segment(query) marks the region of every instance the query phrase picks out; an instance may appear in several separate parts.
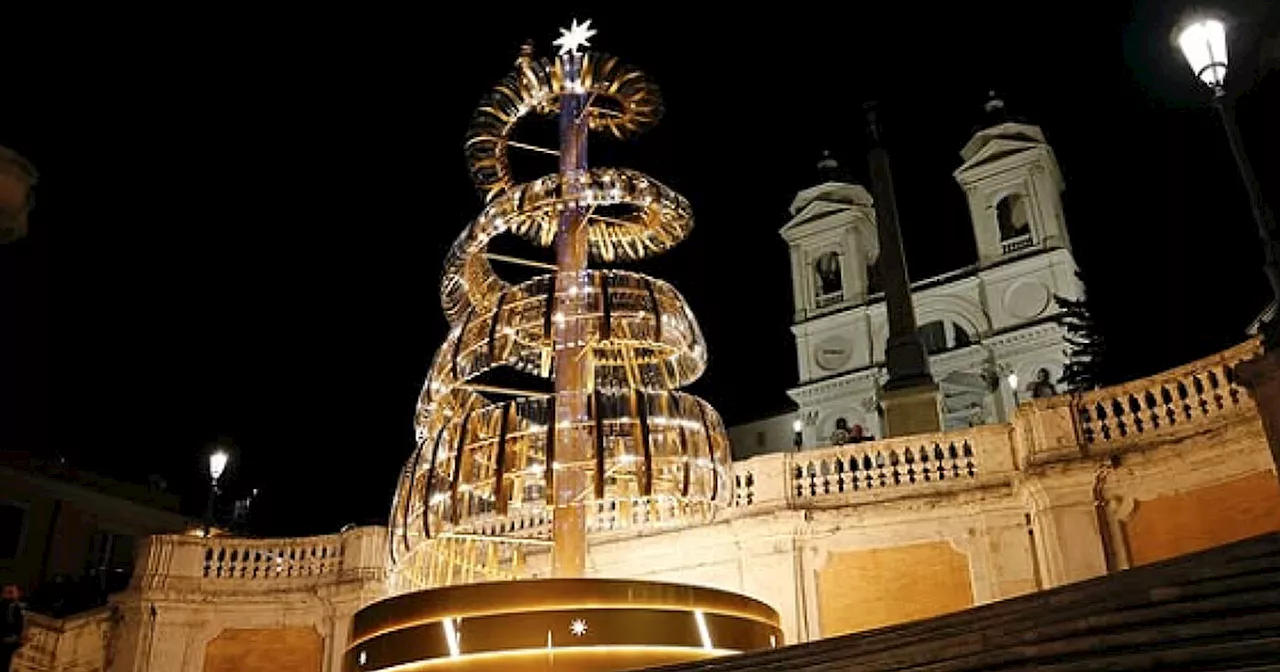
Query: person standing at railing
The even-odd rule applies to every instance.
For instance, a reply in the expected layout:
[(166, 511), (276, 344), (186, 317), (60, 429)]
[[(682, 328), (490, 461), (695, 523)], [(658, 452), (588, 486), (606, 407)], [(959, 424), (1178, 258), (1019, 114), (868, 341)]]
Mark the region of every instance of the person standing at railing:
[(24, 642), (24, 622), (23, 607), (20, 601), (21, 593), (19, 587), (14, 584), (5, 584), (0, 591), (0, 672), (10, 672), (13, 657)]

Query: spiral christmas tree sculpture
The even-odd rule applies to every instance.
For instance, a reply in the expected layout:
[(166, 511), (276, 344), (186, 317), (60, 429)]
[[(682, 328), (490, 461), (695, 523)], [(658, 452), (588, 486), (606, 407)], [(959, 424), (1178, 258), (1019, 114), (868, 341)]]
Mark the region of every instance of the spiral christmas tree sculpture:
[[(469, 567), (431, 567), (431, 539), (471, 537), (555, 540), (554, 574), (567, 577), (581, 573), (581, 538), (585, 531), (635, 525), (672, 525), (702, 519), (731, 497), (729, 444), (717, 413), (701, 399), (675, 391), (701, 375), (707, 356), (699, 328), (682, 296), (670, 284), (635, 273), (588, 268), (588, 259), (623, 262), (658, 253), (683, 240), (693, 225), (689, 204), (681, 196), (641, 172), (616, 168), (586, 167), (587, 129), (628, 137), (655, 124), (663, 110), (659, 90), (644, 74), (605, 54), (569, 51), (552, 61), (523, 52), (514, 71), (480, 102), (465, 142), (471, 175), (487, 202), (482, 212), (451, 246), (441, 284), (442, 306), (453, 328), (435, 358), (420, 398), (416, 424), (418, 447), (406, 466), (393, 509), (391, 551), (407, 588), (451, 583), (447, 575), (478, 571)], [(559, 114), (561, 125), (560, 172), (527, 183), (514, 184), (508, 159), (520, 121), (531, 114)], [(556, 249), (555, 272), (512, 285), (499, 278), (486, 251), (490, 240), (506, 232)], [(505, 366), (555, 380), (555, 394), (526, 396), (473, 383), (481, 374)]]
[[(686, 525), (705, 520), (732, 497), (729, 442), (717, 412), (701, 399), (675, 390), (701, 376), (707, 361), (702, 335), (683, 297), (667, 283), (635, 273), (588, 268), (588, 261), (628, 261), (661, 253), (687, 236), (694, 222), (686, 199), (634, 169), (587, 167), (588, 131), (628, 138), (656, 124), (663, 111), (659, 90), (645, 74), (606, 54), (580, 51), (594, 31), (576, 22), (557, 39), (558, 57), (536, 59), (527, 46), (512, 72), (484, 97), (473, 117), (465, 144), (471, 177), (486, 199), (483, 211), (457, 238), (448, 254), (439, 292), (452, 330), (433, 360), (416, 415), (417, 448), (406, 464), (392, 508), (389, 541), (395, 596), (357, 613), (346, 661), (347, 670), (407, 669), (533, 670), (621, 670), (776, 645), (780, 637), (776, 612), (756, 600), (712, 589), (651, 582), (583, 578), (588, 535), (635, 527)], [(559, 117), (558, 173), (515, 184), (508, 156), (511, 149), (538, 149), (513, 139), (521, 121), (533, 114)], [(513, 285), (497, 275), (490, 260), (519, 261), (487, 252), (491, 239), (512, 233), (556, 252), (551, 272)], [(482, 384), (479, 376), (504, 366), (553, 380), (554, 392), (540, 394)], [(545, 560), (548, 549), (550, 579), (476, 583), (536, 576), (524, 563), (529, 555)]]

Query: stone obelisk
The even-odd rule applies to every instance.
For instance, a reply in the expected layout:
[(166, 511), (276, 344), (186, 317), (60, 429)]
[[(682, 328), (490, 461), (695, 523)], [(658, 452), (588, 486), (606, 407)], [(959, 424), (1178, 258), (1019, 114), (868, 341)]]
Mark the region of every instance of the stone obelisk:
[(939, 389), (930, 372), (928, 355), (918, 334), (898, 216), (888, 153), (882, 143), (875, 102), (864, 106), (871, 149), (868, 154), (869, 173), (874, 197), (880, 252), (878, 262), (885, 297), (889, 331), (885, 352), (888, 380), (882, 387), (883, 430), (886, 437), (937, 431), (941, 430), (941, 413)]

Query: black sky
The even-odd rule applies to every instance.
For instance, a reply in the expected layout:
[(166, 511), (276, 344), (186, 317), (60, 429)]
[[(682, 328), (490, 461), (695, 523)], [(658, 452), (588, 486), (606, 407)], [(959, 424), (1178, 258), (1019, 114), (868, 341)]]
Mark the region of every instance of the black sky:
[[(9, 53), (0, 97), (0, 143), (24, 153), (42, 172), (31, 238), (0, 250), (0, 449), (62, 454), (75, 465), (132, 479), (162, 472), (200, 508), (203, 442), (227, 434), (241, 445), (227, 479), (238, 487), (261, 486), (260, 531), (307, 534), (383, 519), (399, 465), (412, 448), (411, 414), (426, 369), (446, 330), (435, 289), (445, 249), (481, 204), (466, 177), (460, 144), (474, 103), (508, 70), (521, 41), (532, 36), (544, 49), (570, 16), (592, 17), (600, 32), (594, 44), (648, 71), (663, 88), (669, 113), (655, 130), (626, 145), (596, 145), (593, 163), (641, 168), (690, 198), (698, 223), (690, 240), (642, 269), (676, 284), (699, 317), (713, 356), (708, 373), (695, 387), (732, 423), (783, 410), (796, 377), (787, 250), (778, 235), (795, 191), (812, 183), (820, 150), (830, 149), (860, 176), (866, 174), (859, 105), (881, 99), (912, 277), (923, 278), (970, 263), (976, 257), (963, 196), (951, 176), (991, 87), (1003, 92), (1011, 111), (1042, 126), (1063, 168), (1069, 233), (1110, 350), (1105, 376), (1112, 382), (1145, 375), (1233, 344), (1268, 298), (1255, 230), (1218, 121), (1168, 39), (1174, 2), (1046, 10), (1023, 4), (937, 10), (922, 4), (734, 6), (716, 12), (645, 5), (628, 13), (565, 5), (536, 12), (456, 8), (454, 18), (373, 12), (112, 17), (30, 26)], [(1265, 24), (1266, 1), (1225, 3), (1243, 21), (1231, 33), (1241, 127), (1268, 199), (1280, 197), (1280, 73), (1254, 76), (1249, 54)]]

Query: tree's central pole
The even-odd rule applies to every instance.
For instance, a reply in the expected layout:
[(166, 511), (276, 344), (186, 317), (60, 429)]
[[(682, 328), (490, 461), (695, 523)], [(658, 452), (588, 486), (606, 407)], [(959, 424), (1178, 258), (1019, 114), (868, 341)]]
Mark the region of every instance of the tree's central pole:
[(556, 240), (557, 284), (553, 309), (555, 386), (556, 400), (555, 464), (549, 466), (554, 482), (552, 575), (556, 577), (570, 578), (583, 576), (586, 557), (586, 501), (592, 458), (592, 448), (586, 434), (589, 425), (588, 402), (591, 386), (592, 359), (586, 349), (581, 316), (588, 286), (584, 273), (588, 264), (587, 212), (578, 204), (586, 172), (588, 125), (585, 112), (586, 95), (567, 83), (578, 82), (582, 56), (564, 53), (563, 60), (567, 92), (561, 95), (559, 125), (561, 194), (566, 206), (560, 217)]

